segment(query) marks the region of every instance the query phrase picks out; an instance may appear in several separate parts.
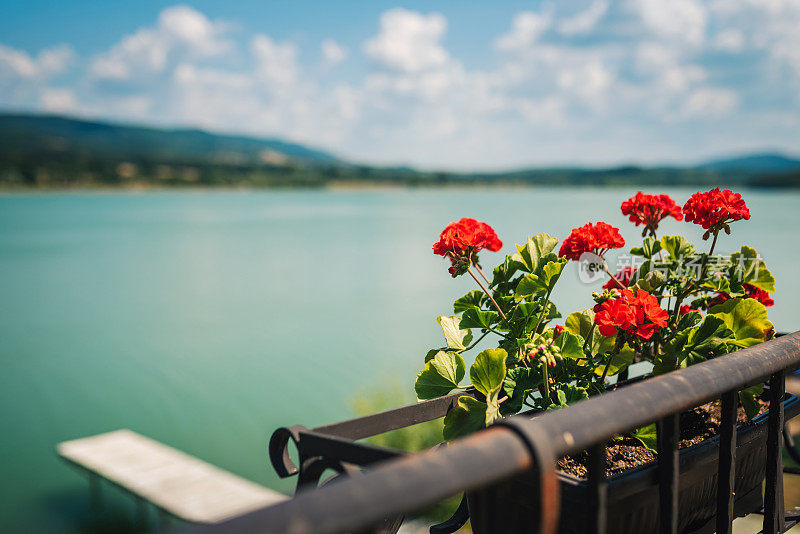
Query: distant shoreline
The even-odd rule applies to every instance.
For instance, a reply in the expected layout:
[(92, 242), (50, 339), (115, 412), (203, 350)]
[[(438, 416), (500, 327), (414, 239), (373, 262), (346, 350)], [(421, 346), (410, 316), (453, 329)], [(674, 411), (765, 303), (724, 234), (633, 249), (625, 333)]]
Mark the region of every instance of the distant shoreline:
[[(418, 184), (367, 182), (334, 182), (317, 185), (294, 186), (290, 185), (228, 184), (189, 184), (173, 185), (146, 183), (136, 183), (115, 185), (103, 184), (56, 184), (45, 186), (12, 185), (0, 183), (0, 196), (7, 196), (41, 194), (75, 194), (156, 193), (160, 192), (169, 193), (184, 192), (188, 193), (237, 192), (297, 191), (358, 192), (396, 192), (420, 190), (438, 191), (502, 190), (557, 189), (575, 188), (584, 189), (639, 189), (674, 188), (678, 189), (705, 188), (712, 187), (707, 183), (627, 183), (623, 182), (607, 183), (536, 183), (502, 182), (488, 182), (480, 182), (433, 184)], [(769, 191), (800, 190), (800, 186), (763, 186), (751, 184), (732, 183), (728, 184), (723, 181), (712, 185), (747, 189)]]

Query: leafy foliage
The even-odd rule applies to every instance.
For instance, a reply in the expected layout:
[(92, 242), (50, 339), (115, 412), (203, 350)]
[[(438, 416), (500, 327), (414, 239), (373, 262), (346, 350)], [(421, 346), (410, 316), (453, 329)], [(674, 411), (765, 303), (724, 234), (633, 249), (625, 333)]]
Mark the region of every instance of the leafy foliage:
[[(541, 410), (559, 409), (605, 391), (607, 378), (618, 374), (637, 361), (651, 361), (656, 375), (699, 363), (769, 339), (774, 333), (765, 308), (773, 302), (764, 294), (775, 291), (775, 279), (753, 247), (743, 246), (727, 259), (713, 254), (718, 237), (729, 231), (731, 222), (744, 218), (746, 208), (732, 192), (722, 192), (720, 198), (734, 199), (742, 216), (716, 220), (714, 211), (699, 213), (708, 206), (694, 201), (692, 219), (710, 223), (703, 238), (715, 237), (707, 251), (700, 251), (682, 235), (656, 237), (657, 223), (667, 215), (644, 208), (668, 206), (670, 215), (680, 220), (680, 208), (664, 194), (655, 199), (640, 193), (626, 203), (632, 222), (646, 225), (641, 245), (630, 248), (632, 256), (641, 260), (637, 267), (628, 267), (593, 296), (596, 306), (569, 314), (561, 327), (551, 323), (562, 315), (550, 299), (565, 270), (568, 257), (577, 260), (583, 251), (593, 251), (602, 261), (607, 250), (621, 246), (622, 239), (615, 228), (603, 222), (575, 229), (558, 253), (553, 252), (559, 240), (544, 233), (530, 237), (492, 271), (492, 280), (454, 301), (454, 316), (438, 316), (446, 346), (429, 350), (415, 386), (418, 399), (430, 399), (462, 388), (467, 392), (444, 419), (443, 436), (449, 441), (494, 424), (498, 419), (531, 408)], [(458, 274), (469, 271), (477, 281), (484, 276), (477, 261), (477, 249), (466, 248), (460, 257), (449, 256)], [(482, 349), (469, 369), (469, 385), (461, 386), (466, 367), (462, 354), (490, 334), (497, 336), (495, 348)], [(739, 391), (739, 398), (749, 418), (758, 413), (761, 385)], [(655, 425), (648, 425), (630, 433), (647, 447), (655, 449)], [(714, 191), (698, 198), (717, 198)]]

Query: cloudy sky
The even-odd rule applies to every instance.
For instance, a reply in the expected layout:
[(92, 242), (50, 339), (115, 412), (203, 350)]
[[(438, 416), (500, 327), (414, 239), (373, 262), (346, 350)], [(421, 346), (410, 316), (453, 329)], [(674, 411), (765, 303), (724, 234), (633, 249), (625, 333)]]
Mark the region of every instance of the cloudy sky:
[(529, 165), (691, 162), (711, 156), (766, 150), (800, 154), (800, 0), (600, 0), (525, 2), (466, 1), (385, 3), (381, 2), (261, 1), (166, 3), (144, 0), (132, 3), (79, 1), (5, 0), (0, 7), (0, 110), (34, 110), (169, 126), (197, 126), (212, 130), (282, 137), (331, 150), (345, 158), (380, 164), (410, 164), (427, 168), (498, 169)]

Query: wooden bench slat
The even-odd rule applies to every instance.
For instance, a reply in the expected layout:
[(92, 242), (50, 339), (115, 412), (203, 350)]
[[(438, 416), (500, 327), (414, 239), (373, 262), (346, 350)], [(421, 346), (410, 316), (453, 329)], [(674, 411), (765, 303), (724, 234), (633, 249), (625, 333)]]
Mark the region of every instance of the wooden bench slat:
[(215, 523), (278, 502), (288, 497), (217, 467), (190, 455), (129, 430), (123, 429), (94, 436), (63, 442), (57, 445), (57, 453), (66, 460), (121, 487), (172, 515), (190, 522), (201, 523)]

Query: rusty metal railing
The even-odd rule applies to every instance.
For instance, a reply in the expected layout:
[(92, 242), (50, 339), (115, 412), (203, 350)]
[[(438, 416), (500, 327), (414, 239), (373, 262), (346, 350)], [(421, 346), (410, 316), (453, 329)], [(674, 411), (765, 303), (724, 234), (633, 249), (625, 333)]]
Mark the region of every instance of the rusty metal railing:
[[(556, 533), (559, 526), (559, 481), (556, 468), (557, 458), (588, 450), (587, 475), (589, 521), (587, 532), (606, 533), (607, 484), (605, 443), (614, 436), (657, 421), (658, 431), (657, 473), (660, 534), (678, 533), (679, 413), (712, 400), (722, 399), (717, 478), (715, 532), (732, 533), (737, 444), (736, 415), (738, 389), (766, 381), (768, 399), (763, 533), (785, 532), (798, 518), (785, 516), (782, 487), (782, 442), (786, 373), (800, 367), (800, 331), (680, 370), (632, 384), (566, 408), (532, 417), (524, 415), (513, 416), (486, 430), (424, 453), (408, 454), (353, 442), (368, 436), (443, 416), (461, 393), (407, 407), (311, 430), (298, 426), (277, 430), (269, 447), (272, 461), (281, 476), (298, 475), (298, 493), (294, 499), (196, 531), (204, 533), (303, 533), (390, 532), (398, 516), (465, 491), (486, 492), (507, 481), (523, 475), (537, 483), (534, 493), (539, 499), (538, 514), (533, 522), (514, 524), (514, 514), (495, 499), (480, 525), (472, 522), (477, 531)], [(327, 468), (350, 475), (316, 489), (316, 483)], [(295, 441), (299, 452), (299, 468), (290, 459), (286, 444)], [(499, 531), (486, 525), (503, 526)], [(301, 491), (314, 485), (314, 491)]]

